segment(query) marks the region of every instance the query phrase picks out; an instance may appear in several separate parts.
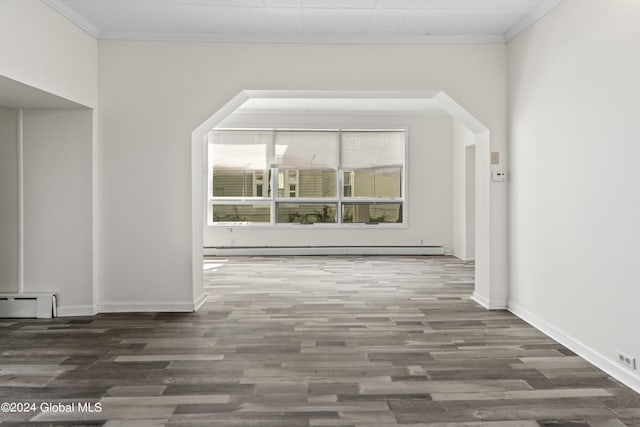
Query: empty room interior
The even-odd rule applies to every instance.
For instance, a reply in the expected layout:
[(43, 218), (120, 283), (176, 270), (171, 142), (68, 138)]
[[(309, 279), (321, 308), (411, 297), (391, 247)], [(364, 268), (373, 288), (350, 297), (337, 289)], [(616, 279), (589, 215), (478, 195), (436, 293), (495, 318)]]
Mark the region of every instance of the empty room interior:
[(0, 424), (63, 426), (224, 426), (603, 427), (640, 426), (640, 249), (640, 218), (638, 118), (640, 100), (640, 2), (626, 0), (0, 0)]

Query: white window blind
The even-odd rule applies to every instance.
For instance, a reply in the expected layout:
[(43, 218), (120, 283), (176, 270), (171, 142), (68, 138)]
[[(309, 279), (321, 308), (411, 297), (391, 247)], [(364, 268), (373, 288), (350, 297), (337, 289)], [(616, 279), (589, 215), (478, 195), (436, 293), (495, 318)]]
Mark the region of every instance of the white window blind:
[(268, 168), (269, 160), (269, 155), (272, 138), (272, 133), (269, 131), (252, 130), (240, 131), (235, 130), (231, 131), (220, 130), (209, 132), (209, 164), (215, 169), (232, 169), (255, 170), (264, 170)]
[(401, 131), (375, 132), (359, 131), (344, 131), (342, 135), (342, 169), (357, 169), (379, 167), (387, 167), (394, 166), (401, 167), (404, 163), (404, 154), (405, 132)]
[(303, 169), (324, 169), (337, 170), (339, 163), (339, 133), (335, 131), (275, 131), (275, 151), (274, 166), (281, 168)]

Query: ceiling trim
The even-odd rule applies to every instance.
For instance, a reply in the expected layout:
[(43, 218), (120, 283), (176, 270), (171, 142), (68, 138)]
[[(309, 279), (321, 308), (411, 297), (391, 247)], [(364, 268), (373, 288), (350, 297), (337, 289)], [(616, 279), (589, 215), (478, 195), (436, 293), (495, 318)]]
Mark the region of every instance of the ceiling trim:
[(41, 0), (46, 4), (83, 30), (97, 39), (100, 37), (100, 29), (75, 11), (60, 0)]
[(104, 40), (131, 40), (164, 41), (200, 41), (246, 43), (325, 43), (348, 44), (410, 44), (433, 43), (495, 43), (504, 44), (505, 40), (503, 35), (456, 35), (444, 36), (426, 35), (422, 36), (400, 35), (375, 36), (349, 35), (311, 35), (301, 36), (281, 35), (261, 36), (257, 39), (258, 34), (229, 34), (207, 33), (181, 33), (159, 32), (137, 32), (101, 31), (99, 39)]
[(547, 0), (539, 5), (536, 9), (504, 33), (505, 42), (508, 43), (521, 33), (538, 21), (554, 8), (565, 0)]

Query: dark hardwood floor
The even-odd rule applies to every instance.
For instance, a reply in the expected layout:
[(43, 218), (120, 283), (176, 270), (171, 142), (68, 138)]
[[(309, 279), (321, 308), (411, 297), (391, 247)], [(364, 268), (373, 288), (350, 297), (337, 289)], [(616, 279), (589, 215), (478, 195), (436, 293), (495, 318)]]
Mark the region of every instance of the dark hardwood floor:
[(523, 427), (546, 426), (599, 427), (640, 426), (640, 396), (506, 311), (486, 311), (468, 298), (473, 290), (473, 265), (450, 257), (256, 257), (248, 258), (210, 258), (205, 263), (205, 280), (210, 299), (198, 313), (103, 314), (93, 317), (59, 318), (50, 320), (0, 319), (0, 401), (22, 405), (23, 412), (0, 412), (0, 421), (11, 425), (197, 426), (340, 426)]

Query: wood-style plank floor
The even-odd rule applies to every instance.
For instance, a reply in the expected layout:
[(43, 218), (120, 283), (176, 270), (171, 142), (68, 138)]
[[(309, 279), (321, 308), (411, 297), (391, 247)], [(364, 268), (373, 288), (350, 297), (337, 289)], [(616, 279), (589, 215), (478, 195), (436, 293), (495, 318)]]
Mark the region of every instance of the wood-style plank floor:
[(0, 319), (0, 402), (35, 403), (35, 409), (22, 412), (0, 412), (0, 420), (11, 425), (36, 425), (177, 426), (414, 426), (449, 427), (456, 426), (523, 427), (546, 426), (597, 427), (640, 426), (640, 396), (506, 311), (486, 311), (468, 298), (473, 290), (473, 264), (448, 257), (235, 257), (207, 259), (204, 268), (209, 300), (198, 313), (101, 314), (97, 316), (40, 320)]

